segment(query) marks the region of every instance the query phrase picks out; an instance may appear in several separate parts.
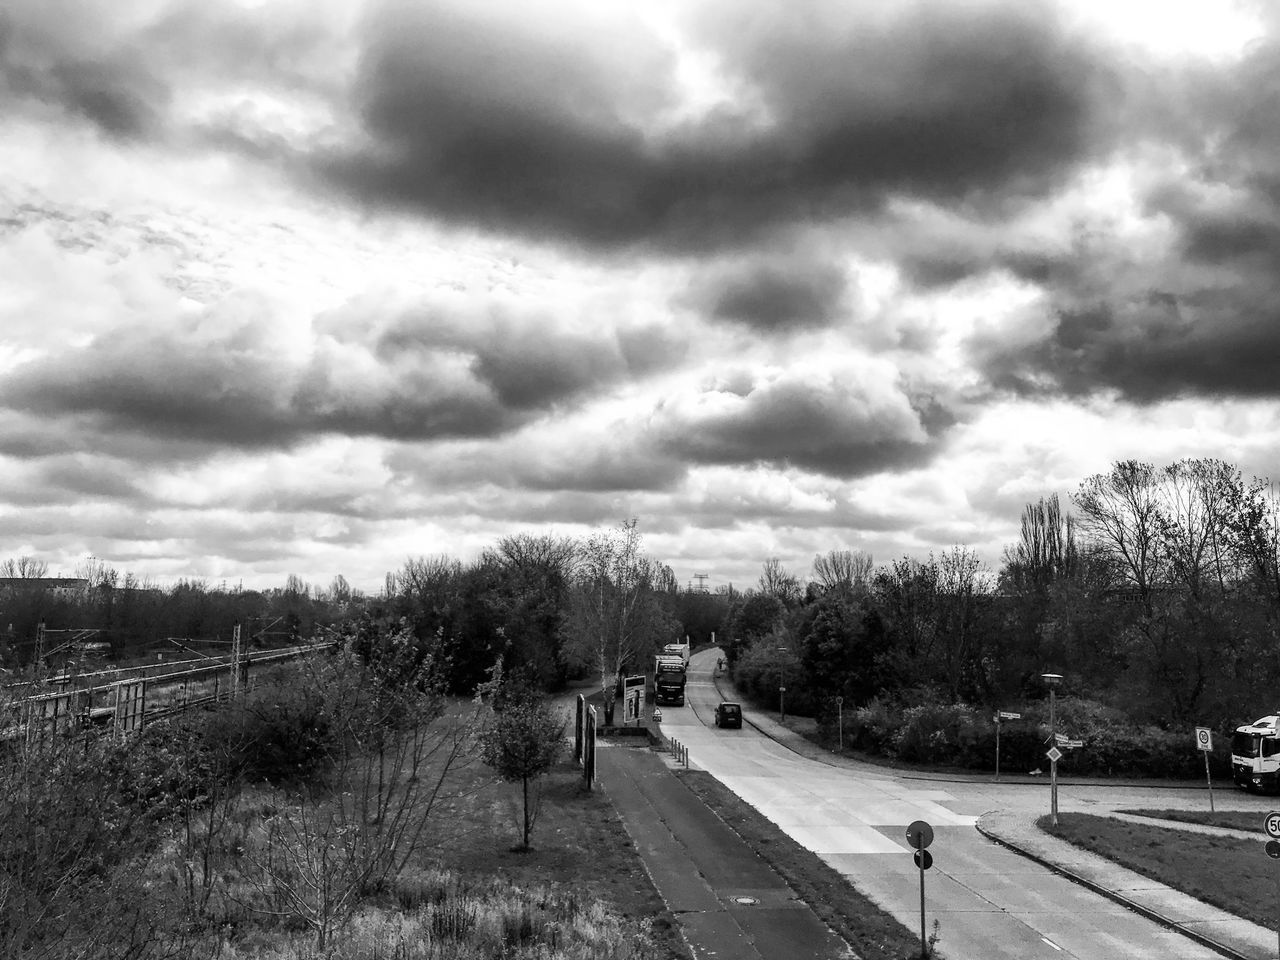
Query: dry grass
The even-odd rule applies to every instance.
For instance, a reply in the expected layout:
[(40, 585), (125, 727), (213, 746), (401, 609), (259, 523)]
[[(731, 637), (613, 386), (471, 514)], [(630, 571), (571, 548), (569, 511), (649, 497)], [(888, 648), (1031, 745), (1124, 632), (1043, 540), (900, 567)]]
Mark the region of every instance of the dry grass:
[(441, 837), (432, 858), (436, 867), (477, 878), (503, 877), (519, 885), (543, 884), (552, 889), (585, 889), (639, 929), (652, 941), (660, 958), (685, 958), (689, 956), (673, 917), (654, 888), (613, 807), (602, 794), (583, 789), (579, 767), (566, 760), (541, 782), (541, 808), (528, 851), (519, 851), (520, 784), (498, 784), (484, 768), (469, 770), (472, 790), (463, 785), (464, 798), (450, 802), (440, 820), (449, 827), (449, 836)]

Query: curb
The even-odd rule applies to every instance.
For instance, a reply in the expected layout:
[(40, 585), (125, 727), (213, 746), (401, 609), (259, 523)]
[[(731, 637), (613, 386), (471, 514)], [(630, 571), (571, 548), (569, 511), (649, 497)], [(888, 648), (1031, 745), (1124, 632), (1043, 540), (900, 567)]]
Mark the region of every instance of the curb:
[(1241, 953), (1229, 946), (1174, 921), (1152, 909), (1136, 902), (1115, 891), (1101, 885), (997, 835), (984, 826), (980, 817), (975, 826), (979, 833), (988, 839), (1050, 870), (1147, 918), (1187, 937), (1234, 960), (1257, 960), (1253, 956)]

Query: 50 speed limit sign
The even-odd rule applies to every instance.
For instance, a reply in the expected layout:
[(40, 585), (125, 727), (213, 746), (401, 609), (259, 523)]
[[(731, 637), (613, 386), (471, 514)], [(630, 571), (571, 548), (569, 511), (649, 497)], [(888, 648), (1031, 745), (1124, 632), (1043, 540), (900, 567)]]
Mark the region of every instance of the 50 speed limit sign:
[(1197, 746), (1199, 750), (1208, 751), (1212, 751), (1212, 738), (1210, 728), (1198, 727), (1195, 730)]

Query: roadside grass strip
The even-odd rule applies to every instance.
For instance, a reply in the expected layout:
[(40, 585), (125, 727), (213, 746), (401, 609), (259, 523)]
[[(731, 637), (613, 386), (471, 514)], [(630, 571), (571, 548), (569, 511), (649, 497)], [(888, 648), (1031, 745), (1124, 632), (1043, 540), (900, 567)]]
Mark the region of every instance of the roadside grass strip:
[[(1258, 924), (1269, 926), (1275, 923), (1277, 862), (1265, 856), (1261, 830), (1256, 841), (1196, 833), (1075, 812), (1059, 815), (1059, 827), (1054, 829), (1049, 816), (1038, 818), (1037, 825), (1046, 832), (1200, 900)], [(1180, 819), (1189, 820), (1187, 811), (1150, 811), (1164, 817), (1172, 813), (1181, 813)], [(1220, 825), (1236, 827), (1239, 822), (1232, 815), (1218, 814), (1229, 821)], [(1257, 828), (1258, 813), (1249, 814), (1251, 825)], [(1207, 818), (1190, 822), (1207, 823)]]
[(1244, 811), (1220, 811), (1212, 813), (1204, 811), (1177, 809), (1159, 809), (1137, 808), (1115, 811), (1120, 813), (1157, 819), (1169, 820), (1205, 826), (1256, 832), (1262, 841), (1266, 838), (1260, 826), (1264, 814), (1256, 810)]
[(641, 933), (648, 942), (648, 950), (636, 955), (667, 960), (688, 960), (689, 954), (673, 917), (657, 892), (611, 803), (603, 793), (583, 789), (581, 769), (567, 759), (530, 789), (541, 793), (530, 851), (518, 851), (521, 784), (497, 784), (490, 771), (478, 765), (467, 768), (456, 785), (456, 795), (444, 803), (440, 823), (448, 831), (437, 839), (432, 866), (476, 881), (495, 877), (522, 887), (546, 887), (560, 895), (570, 892), (599, 900), (621, 919), (618, 929)]

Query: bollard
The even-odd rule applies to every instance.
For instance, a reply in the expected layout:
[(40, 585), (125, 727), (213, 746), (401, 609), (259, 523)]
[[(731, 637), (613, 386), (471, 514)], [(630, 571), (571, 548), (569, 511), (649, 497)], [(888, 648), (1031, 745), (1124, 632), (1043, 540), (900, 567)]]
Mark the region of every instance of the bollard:
[(687, 769), (689, 764), (688, 751), (687, 745), (683, 749), (683, 760), (685, 768)]

